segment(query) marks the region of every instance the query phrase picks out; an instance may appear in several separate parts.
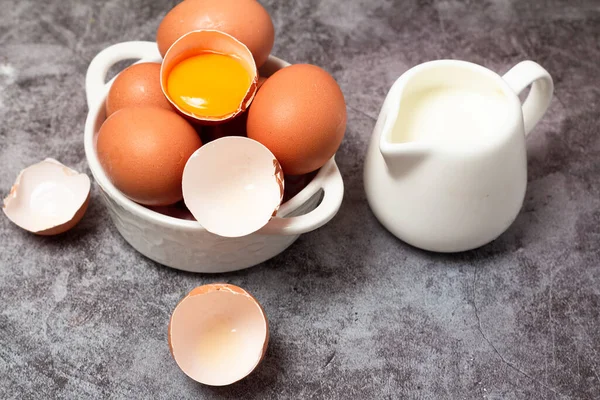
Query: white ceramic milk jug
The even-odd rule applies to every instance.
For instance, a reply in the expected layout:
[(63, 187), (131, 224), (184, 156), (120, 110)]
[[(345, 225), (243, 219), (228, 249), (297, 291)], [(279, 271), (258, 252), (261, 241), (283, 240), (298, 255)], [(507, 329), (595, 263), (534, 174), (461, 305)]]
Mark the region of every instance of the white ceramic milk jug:
[[(369, 205), (380, 222), (398, 238), (416, 247), (436, 252), (457, 252), (479, 247), (495, 239), (509, 227), (520, 211), (526, 190), (527, 172), (525, 138), (547, 110), (553, 94), (553, 82), (547, 71), (532, 61), (520, 62), (502, 77), (484, 67), (468, 62), (452, 60), (438, 60), (419, 65), (406, 72), (393, 85), (386, 98), (371, 139), (364, 167), (364, 184)], [(531, 84), (531, 89), (522, 106), (518, 94)]]

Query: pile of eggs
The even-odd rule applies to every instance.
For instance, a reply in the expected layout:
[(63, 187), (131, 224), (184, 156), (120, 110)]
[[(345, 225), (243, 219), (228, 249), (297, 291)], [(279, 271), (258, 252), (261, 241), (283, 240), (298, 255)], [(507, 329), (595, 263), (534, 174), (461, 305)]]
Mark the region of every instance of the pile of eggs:
[(335, 80), (324, 70), (314, 65), (298, 64), (282, 68), (267, 78), (259, 76), (258, 70), (267, 62), (274, 43), (274, 28), (268, 12), (256, 0), (185, 0), (166, 14), (157, 31), (157, 46), (163, 58), (161, 63), (139, 63), (126, 68), (115, 79), (106, 98), (106, 119), (98, 132), (96, 148), (100, 163), (109, 180), (129, 199), (162, 213), (180, 217), (184, 209), (206, 229), (221, 236), (238, 237), (257, 231), (275, 215), (284, 197), (285, 182), (307, 182), (336, 152), (343, 138), (346, 125), (346, 108), (343, 95)]

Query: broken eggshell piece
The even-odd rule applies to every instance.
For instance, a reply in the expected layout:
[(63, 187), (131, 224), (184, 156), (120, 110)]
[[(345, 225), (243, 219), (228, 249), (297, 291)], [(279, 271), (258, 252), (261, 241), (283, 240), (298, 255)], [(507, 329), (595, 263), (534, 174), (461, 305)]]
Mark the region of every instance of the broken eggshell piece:
[(183, 372), (195, 381), (212, 386), (224, 386), (239, 381), (251, 373), (259, 365), (265, 354), (269, 339), (268, 322), (264, 311), (256, 299), (243, 289), (233, 285), (222, 283), (216, 283), (197, 287), (179, 302), (171, 316), (168, 329), (169, 348), (174, 359)]
[[(214, 30), (195, 30), (184, 35), (174, 42), (167, 52), (161, 66), (160, 81), (163, 93), (169, 101), (179, 112), (200, 124), (214, 124), (231, 119), (243, 112), (249, 107), (257, 91), (258, 73), (254, 59), (249, 49), (241, 42), (232, 36), (223, 32)], [(207, 53), (214, 53), (232, 56), (241, 64), (250, 77), (250, 82), (244, 98), (237, 107), (224, 115), (216, 116), (202, 115), (187, 111), (180, 107), (169, 94), (167, 82), (170, 74), (176, 65), (191, 57)], [(198, 70), (198, 75), (204, 72)]]
[(185, 204), (199, 223), (210, 232), (225, 237), (241, 237), (252, 233), (265, 226), (276, 213), (282, 201), (284, 189), (283, 173), (279, 163), (268, 149), (257, 141), (244, 137), (231, 136), (218, 139), (206, 144), (195, 152), (189, 159), (184, 169), (182, 185)]
[(40, 162), (28, 167), (20, 172), (9, 194), (4, 200), (3, 211), (10, 220), (21, 228), (39, 235), (53, 235), (62, 233), (70, 229), (78, 223), (84, 215), (88, 205), (90, 192), (90, 178), (85, 174), (79, 173), (65, 166), (56, 160), (48, 158)]

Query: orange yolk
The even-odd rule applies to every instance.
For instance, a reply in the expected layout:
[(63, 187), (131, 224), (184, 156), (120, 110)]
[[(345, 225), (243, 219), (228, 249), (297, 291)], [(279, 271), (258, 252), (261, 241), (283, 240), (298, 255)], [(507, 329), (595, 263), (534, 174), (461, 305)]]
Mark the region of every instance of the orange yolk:
[(167, 91), (169, 96), (180, 109), (186, 112), (200, 116), (209, 117), (222, 117), (236, 111), (240, 106), (251, 84), (251, 76), (238, 59), (234, 56), (207, 52), (186, 59), (176, 65), (169, 74), (167, 80)]

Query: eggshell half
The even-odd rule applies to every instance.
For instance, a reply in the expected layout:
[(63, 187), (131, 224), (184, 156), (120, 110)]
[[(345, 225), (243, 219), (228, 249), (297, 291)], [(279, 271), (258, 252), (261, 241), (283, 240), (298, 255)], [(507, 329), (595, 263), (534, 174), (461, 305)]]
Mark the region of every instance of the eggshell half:
[(222, 386), (231, 384), (244, 378), (256, 368), (264, 357), (268, 344), (269, 334), (267, 317), (257, 300), (245, 290), (234, 285), (222, 283), (215, 283), (195, 288), (181, 300), (172, 313), (168, 329), (168, 340), (171, 353), (176, 362), (185, 374), (196, 381), (210, 386)]
[(226, 237), (238, 237), (247, 235), (260, 229), (275, 215), (280, 206), (284, 190), (283, 172), (279, 163), (267, 148), (254, 140), (243, 137), (231, 136), (221, 138), (206, 144), (195, 152), (189, 159), (184, 169), (182, 185), (185, 204), (200, 224), (210, 232)]
[[(182, 114), (201, 124), (214, 124), (229, 120), (246, 110), (252, 101), (257, 91), (258, 75), (257, 67), (250, 51), (244, 44), (232, 36), (220, 31), (212, 30), (199, 30), (190, 32), (179, 38), (168, 50), (162, 63), (160, 74), (160, 82), (163, 93), (171, 104), (175, 108)], [(167, 88), (168, 77), (173, 68), (179, 63), (186, 59), (207, 52), (211, 52), (236, 56), (249, 75), (251, 80), (245, 96), (237, 108), (224, 115), (216, 117), (196, 114), (187, 111), (180, 108), (169, 95)], [(197, 72), (201, 74), (202, 70)]]
[(9, 194), (4, 200), (3, 211), (10, 220), (21, 228), (39, 235), (54, 235), (62, 233), (72, 228), (81, 220), (88, 206), (91, 186), (89, 177), (65, 166), (56, 160), (49, 158), (28, 167), (20, 172)]

